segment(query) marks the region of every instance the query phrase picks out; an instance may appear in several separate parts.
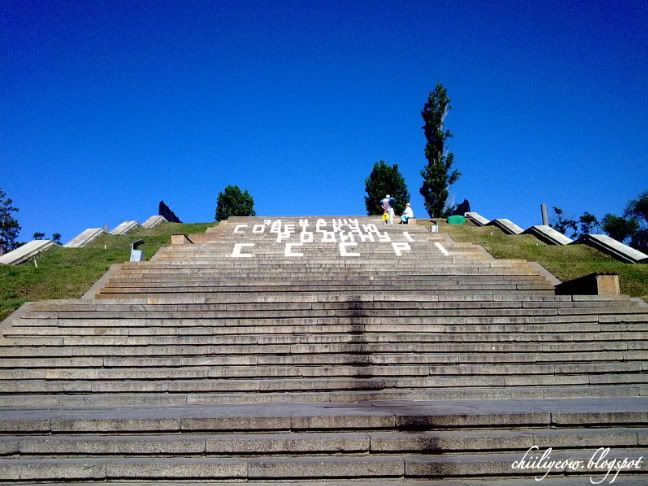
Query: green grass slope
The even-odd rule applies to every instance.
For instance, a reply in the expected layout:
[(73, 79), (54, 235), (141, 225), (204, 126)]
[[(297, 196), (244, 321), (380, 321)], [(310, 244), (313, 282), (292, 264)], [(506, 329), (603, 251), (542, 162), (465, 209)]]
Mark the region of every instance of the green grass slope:
[[(481, 245), (492, 255), (497, 258), (524, 259), (530, 261), (536, 261), (561, 280), (568, 280), (595, 272), (611, 272), (619, 274), (621, 289), (622, 293), (636, 297), (641, 297), (648, 302), (648, 265), (623, 263), (588, 246), (579, 244), (563, 246), (553, 245), (547, 245), (531, 235), (507, 235), (496, 227), (478, 227), (470, 223), (462, 225), (451, 225), (441, 222), (440, 231), (447, 233), (458, 241), (475, 243)], [(420, 221), (419, 224), (429, 224), (429, 222)]]
[(161, 246), (170, 244), (170, 235), (182, 233), (201, 233), (214, 223), (183, 224), (173, 223), (165, 223), (153, 229), (138, 228), (123, 236), (103, 235), (84, 248), (71, 248), (55, 247), (36, 257), (38, 268), (31, 262), (15, 266), (0, 265), (0, 322), (25, 302), (47, 299), (79, 298), (105, 273), (112, 264), (128, 261), (130, 254), (130, 246), (133, 241), (140, 239), (146, 241), (141, 248), (147, 260), (153, 256)]

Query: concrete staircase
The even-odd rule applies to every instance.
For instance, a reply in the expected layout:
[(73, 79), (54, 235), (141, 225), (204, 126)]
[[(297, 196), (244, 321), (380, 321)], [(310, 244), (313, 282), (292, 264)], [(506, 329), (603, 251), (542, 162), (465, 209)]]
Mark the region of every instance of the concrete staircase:
[[(541, 450), (528, 453), (539, 457), (550, 446), (552, 459), (584, 460), (584, 467), (551, 473), (552, 484), (585, 484), (603, 476), (589, 460), (599, 447), (612, 447), (609, 457), (634, 459), (648, 455), (648, 306), (636, 299), (554, 295), (551, 277), (528, 261), (494, 260), (479, 246), (460, 243), (416, 225), (382, 225), (374, 218), (236, 218), (160, 251), (150, 262), (126, 263), (105, 277), (94, 299), (35, 303), (25, 306), (0, 326), (0, 481), (77, 481), (206, 480), (259, 482), (371, 480), (397, 484), (434, 484), (452, 477), (476, 484), (531, 484), (546, 471), (512, 466), (534, 445)], [(648, 479), (642, 467), (625, 467), (615, 484), (640, 484)]]

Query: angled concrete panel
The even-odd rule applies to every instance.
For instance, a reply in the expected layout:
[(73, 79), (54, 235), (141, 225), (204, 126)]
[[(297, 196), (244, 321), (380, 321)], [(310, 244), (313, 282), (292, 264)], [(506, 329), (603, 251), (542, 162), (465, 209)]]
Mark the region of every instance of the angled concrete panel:
[(64, 245), (64, 247), (69, 248), (79, 248), (85, 246), (100, 236), (105, 231), (101, 228), (88, 228), (76, 236), (74, 238)]
[(136, 221), (126, 221), (121, 223), (110, 231), (110, 234), (115, 235), (123, 235), (134, 229), (140, 225)]
[(648, 256), (640, 251), (635, 249), (616, 240), (607, 235), (599, 234), (588, 234), (586, 235), (582, 235), (575, 243), (581, 243), (591, 246), (620, 260), (629, 263), (639, 263), (647, 260)]
[(16, 265), (25, 262), (30, 258), (54, 246), (54, 242), (51, 240), (33, 240), (10, 252), (0, 256), (0, 264), (11, 265)]
[(486, 225), (491, 221), (476, 212), (465, 212), (465, 217), (470, 220), (474, 223), (479, 226), (484, 226)]
[(148, 229), (153, 228), (165, 222), (168, 222), (167, 219), (160, 215), (152, 215), (154, 216), (149, 217), (141, 226)]
[(510, 235), (518, 235), (522, 233), (523, 229), (508, 219), (500, 218), (490, 221), (486, 226), (495, 226), (499, 228), (506, 233)]
[(526, 229), (523, 233), (532, 235), (544, 242), (553, 245), (566, 245), (572, 243), (573, 240), (551, 227), (547, 225), (535, 225)]

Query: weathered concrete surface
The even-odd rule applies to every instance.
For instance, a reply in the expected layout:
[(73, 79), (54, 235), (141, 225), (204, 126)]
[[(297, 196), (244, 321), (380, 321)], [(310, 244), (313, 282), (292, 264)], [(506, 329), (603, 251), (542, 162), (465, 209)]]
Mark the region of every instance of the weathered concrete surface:
[(620, 291), (619, 278), (617, 274), (593, 273), (579, 278), (564, 282), (556, 286), (556, 295), (589, 295), (616, 296), (620, 295)]
[(84, 247), (104, 233), (104, 230), (101, 228), (88, 228), (76, 236), (74, 238), (64, 245), (64, 247), (69, 248), (75, 248)]
[(123, 235), (134, 229), (140, 225), (135, 221), (124, 221), (110, 231), (110, 234), (115, 235)]
[(334, 219), (260, 218), (233, 218), (184, 243), (163, 247), (151, 261), (116, 265), (84, 300), (50, 301), (25, 305), (0, 327), (0, 470), (0, 480), (142, 480), (147, 482), (205, 480), (294, 482), (359, 480), (375, 484), (407, 484), (409, 474), (423, 480), (496, 474), (519, 483), (521, 473), (534, 484), (531, 471), (520, 473), (510, 467), (532, 444), (554, 447), (562, 453), (610, 446), (632, 458), (643, 454), (648, 444), (648, 309), (625, 296), (557, 295), (547, 272), (522, 260), (496, 260), (477, 245), (457, 242), (445, 234), (432, 234), (419, 225), (383, 225), (374, 218), (338, 218)]
[(583, 235), (576, 241), (573, 243), (579, 243), (589, 245), (622, 261), (629, 263), (637, 263), (648, 260), (648, 256), (640, 251), (635, 249), (616, 240), (607, 235), (601, 234), (586, 234), (588, 235)]
[(158, 215), (154, 215), (150, 217), (144, 222), (143, 222), (141, 226), (148, 229), (153, 228), (165, 222), (168, 222), (167, 219), (162, 216)]
[(508, 219), (503, 218), (499, 218), (491, 221), (486, 226), (495, 226), (499, 228), (506, 233), (510, 235), (518, 235), (522, 233), (523, 229)]
[(17, 265), (24, 262), (55, 245), (55, 243), (51, 240), (33, 240), (12, 251), (0, 256), (0, 264), (9, 265)]
[(173, 234), (175, 235), (171, 235), (171, 243), (172, 245), (176, 245), (193, 244), (193, 242), (189, 237), (188, 235), (182, 234)]
[(484, 226), (486, 225), (491, 221), (486, 218), (480, 214), (476, 212), (465, 212), (465, 217), (474, 223), (478, 226)]
[(547, 244), (558, 245), (565, 245), (571, 243), (574, 241), (548, 225), (535, 225), (526, 229), (522, 234), (531, 234)]

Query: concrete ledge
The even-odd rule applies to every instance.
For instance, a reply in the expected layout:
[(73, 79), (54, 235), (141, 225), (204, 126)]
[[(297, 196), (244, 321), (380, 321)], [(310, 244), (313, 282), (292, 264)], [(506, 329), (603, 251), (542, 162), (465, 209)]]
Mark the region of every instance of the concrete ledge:
[(562, 282), (558, 278), (537, 262), (528, 262), (528, 265), (535, 270), (549, 281), (551, 285), (555, 286), (560, 284)]
[(51, 240), (33, 240), (10, 252), (0, 256), (0, 264), (11, 265), (17, 265), (26, 261), (38, 254), (54, 246), (54, 242)]
[(621, 261), (629, 263), (645, 263), (648, 259), (648, 255), (645, 254), (606, 235), (600, 234), (588, 234), (582, 236), (574, 242), (588, 245), (593, 247), (616, 258)]
[(530, 234), (548, 244), (555, 245), (566, 245), (571, 243), (574, 241), (548, 225), (535, 225), (526, 229), (522, 234)]
[(123, 235), (140, 225), (135, 221), (126, 221), (121, 223), (110, 231), (110, 234), (115, 235)]
[(81, 298), (83, 300), (94, 300), (96, 296), (99, 292), (107, 283), (112, 277), (116, 275), (122, 264), (118, 263), (116, 264), (112, 264), (108, 270), (95, 282), (92, 286)]
[(74, 238), (64, 245), (64, 247), (69, 248), (77, 248), (84, 247), (104, 233), (104, 230), (101, 228), (88, 228), (76, 236)]
[(174, 245), (178, 245), (193, 244), (193, 241), (185, 234), (175, 234), (171, 236), (171, 244)]
[(141, 226), (148, 229), (153, 228), (163, 223), (168, 221), (167, 219), (160, 215), (154, 215), (150, 217), (141, 225)]
[(508, 219), (503, 218), (499, 218), (491, 221), (486, 226), (495, 226), (497, 227), (506, 233), (510, 235), (518, 235), (522, 233), (523, 229)]
[(589, 295), (616, 296), (620, 295), (620, 288), (618, 275), (611, 273), (592, 273), (560, 284), (555, 286), (555, 291), (556, 295)]
[(476, 212), (465, 212), (465, 217), (474, 223), (478, 226), (484, 226), (486, 225), (491, 221)]

